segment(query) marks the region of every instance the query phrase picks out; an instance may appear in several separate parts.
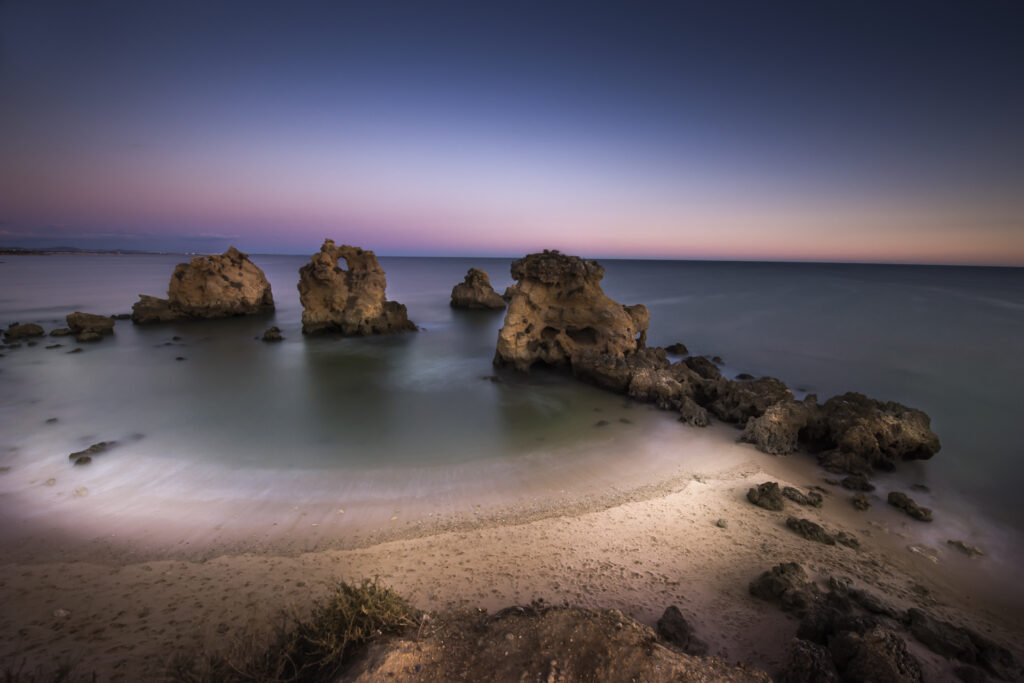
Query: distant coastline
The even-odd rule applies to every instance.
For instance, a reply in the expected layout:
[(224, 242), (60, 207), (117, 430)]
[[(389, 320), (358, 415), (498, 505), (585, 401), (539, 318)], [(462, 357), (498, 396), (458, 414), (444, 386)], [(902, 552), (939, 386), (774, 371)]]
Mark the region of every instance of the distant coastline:
[(160, 255), (175, 254), (179, 252), (161, 252), (124, 249), (107, 249), (103, 250), (93, 249), (84, 249), (72, 247), (38, 248), (4, 247), (0, 247), (0, 255), (101, 255)]

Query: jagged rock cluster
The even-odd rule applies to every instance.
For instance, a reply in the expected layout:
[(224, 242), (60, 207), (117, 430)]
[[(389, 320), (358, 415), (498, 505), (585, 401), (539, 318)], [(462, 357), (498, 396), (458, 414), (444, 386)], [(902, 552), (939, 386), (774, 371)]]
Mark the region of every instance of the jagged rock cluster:
[[(304, 310), (302, 316), (302, 330), (304, 334), (332, 332), (353, 336), (413, 331), (418, 328), (409, 320), (405, 305), (394, 301), (387, 301), (385, 295), (386, 283), (385, 272), (379, 264), (374, 252), (347, 245), (336, 246), (332, 240), (327, 238), (321, 248), (299, 272), (298, 290)], [(347, 271), (339, 266), (339, 259), (345, 259)]]
[(1017, 680), (1022, 673), (1020, 664), (1006, 648), (971, 630), (940, 620), (917, 608), (901, 611), (866, 590), (854, 588), (849, 581), (830, 577), (828, 591), (822, 591), (796, 562), (775, 565), (750, 583), (749, 590), (753, 596), (776, 604), (801, 619), (796, 636), (791, 644), (787, 664), (774, 678), (781, 683), (816, 681), (923, 681), (922, 671), (918, 660), (909, 652), (900, 632), (906, 630), (925, 647), (950, 660), (951, 668), (961, 680), (987, 680), (986, 674), (1002, 680)]
[(147, 324), (194, 318), (219, 318), (268, 312), (275, 310), (271, 287), (262, 270), (252, 263), (247, 255), (231, 246), (224, 254), (204, 257), (196, 257), (186, 264), (179, 264), (171, 276), (167, 300), (142, 294), (133, 307), (131, 319), (136, 324)]
[(670, 363), (664, 348), (644, 348), (649, 314), (644, 306), (624, 306), (605, 296), (599, 285), (605, 270), (595, 262), (551, 252), (529, 255), (512, 263), (512, 277), (518, 280), (498, 339), (495, 364), (527, 371), (536, 362), (568, 367), (578, 377), (645, 402), (680, 413), (680, 419), (696, 427), (709, 424), (709, 415), (744, 428), (741, 439), (770, 454), (789, 454), (802, 445), (815, 452), (826, 470), (867, 475), (874, 469), (892, 470), (899, 461), (929, 458), (941, 448), (926, 413), (892, 402), (881, 402), (853, 392), (831, 398), (820, 406), (814, 394), (799, 402), (784, 383), (773, 378), (727, 380), (714, 362), (698, 355)]
[(455, 308), (474, 309), (504, 309), (506, 304), (504, 298), (493, 289), (488, 275), (485, 271), (475, 268), (470, 268), (465, 276), (464, 281), (454, 286), (451, 295), (451, 306)]
[(605, 271), (597, 262), (561, 254), (556, 251), (546, 251), (515, 260), (511, 266), (511, 274), (518, 282), (507, 292), (511, 297), (503, 326), (498, 335), (495, 364), (525, 371), (538, 362), (579, 371), (599, 359), (623, 362), (644, 347), (649, 316), (646, 306), (623, 306), (604, 294), (599, 284)]

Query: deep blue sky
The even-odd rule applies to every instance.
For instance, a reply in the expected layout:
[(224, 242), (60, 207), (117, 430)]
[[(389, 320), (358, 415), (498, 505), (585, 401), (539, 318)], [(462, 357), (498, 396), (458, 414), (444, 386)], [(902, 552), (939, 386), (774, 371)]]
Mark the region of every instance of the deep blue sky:
[(547, 246), (590, 255), (1024, 263), (1024, 4), (1017, 2), (596, 3), (20, 2), (0, 3), (0, 243), (215, 250), (231, 242), (248, 251), (311, 252), (325, 236), (392, 254), (517, 254)]

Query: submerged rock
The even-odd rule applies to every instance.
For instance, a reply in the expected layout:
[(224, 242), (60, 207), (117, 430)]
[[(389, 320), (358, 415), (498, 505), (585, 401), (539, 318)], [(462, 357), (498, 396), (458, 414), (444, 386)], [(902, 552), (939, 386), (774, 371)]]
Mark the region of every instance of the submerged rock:
[(692, 628), (676, 606), (669, 606), (657, 622), (657, 633), (667, 642), (679, 648), (684, 652), (691, 655), (705, 655), (709, 649), (705, 642), (696, 637)]
[(465, 276), (464, 281), (454, 286), (451, 295), (451, 306), (455, 308), (474, 309), (503, 309), (506, 305), (504, 298), (495, 291), (490, 282), (488, 274), (483, 270), (475, 268), (470, 268)]
[(43, 336), (44, 332), (43, 328), (37, 324), (31, 323), (24, 324), (14, 323), (9, 326), (4, 332), (4, 341), (9, 342)]
[[(386, 277), (373, 252), (349, 245), (336, 246), (332, 239), (326, 239), (318, 253), (313, 255), (309, 263), (300, 268), (298, 288), (303, 309), (302, 320), (304, 334), (327, 333), (333, 332), (348, 336), (360, 336), (415, 331), (417, 326), (409, 320), (405, 305), (385, 299)], [(339, 259), (345, 259), (348, 270), (339, 267)]]
[(511, 366), (524, 372), (537, 362), (577, 370), (578, 365), (599, 364), (622, 360), (644, 348), (649, 317), (646, 306), (624, 306), (606, 296), (599, 285), (605, 271), (596, 261), (560, 254), (556, 250), (528, 255), (511, 263), (511, 274), (518, 284), (514, 286), (503, 326), (499, 332), (494, 363), (500, 366)]
[(263, 332), (262, 341), (267, 342), (272, 342), (281, 341), (284, 339), (279, 328), (276, 326), (272, 326)]
[(172, 273), (167, 299), (143, 295), (133, 306), (131, 320), (137, 324), (148, 324), (187, 319), (210, 319), (262, 313), (274, 311), (274, 303), (270, 285), (261, 269), (250, 261), (248, 256), (231, 246), (224, 254), (194, 258), (188, 263), (179, 264)]
[(99, 455), (117, 446), (118, 441), (104, 441), (93, 444), (86, 449), (69, 454), (69, 459), (75, 465), (81, 465), (88, 464), (92, 461), (92, 457)]
[(928, 522), (932, 521), (932, 511), (928, 508), (918, 506), (915, 501), (904, 493), (895, 491), (889, 493), (887, 500), (889, 504), (901, 510), (911, 517), (920, 521)]
[(68, 328), (56, 328), (49, 333), (53, 337), (67, 336), (72, 334), (72, 330)]
[(947, 544), (970, 557), (976, 557), (983, 556), (984, 552), (976, 546), (970, 545), (960, 540), (947, 540)]
[(760, 507), (773, 511), (781, 511), (784, 507), (784, 503), (781, 491), (777, 482), (766, 482), (754, 487), (750, 488), (747, 493), (747, 500)]

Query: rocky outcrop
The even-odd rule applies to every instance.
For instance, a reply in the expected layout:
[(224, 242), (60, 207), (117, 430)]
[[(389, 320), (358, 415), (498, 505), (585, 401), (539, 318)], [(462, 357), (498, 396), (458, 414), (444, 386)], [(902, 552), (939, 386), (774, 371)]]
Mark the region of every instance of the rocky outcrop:
[(274, 303), (270, 285), (261, 269), (250, 261), (248, 256), (231, 246), (224, 254), (194, 258), (188, 263), (179, 264), (172, 273), (167, 300), (140, 294), (140, 300), (133, 305), (132, 322), (139, 324), (169, 322), (174, 320), (219, 318), (262, 313), (274, 310)]
[(797, 450), (800, 432), (805, 429), (810, 418), (817, 406), (815, 396), (809, 396), (803, 403), (785, 399), (766, 407), (760, 416), (748, 418), (743, 432), (740, 437), (741, 441), (754, 444), (758, 450), (771, 455), (783, 455), (792, 453)]
[(784, 507), (784, 503), (781, 491), (777, 482), (766, 482), (754, 487), (750, 488), (747, 493), (747, 497), (748, 501), (760, 507), (773, 511), (781, 511)]
[(586, 358), (605, 357), (621, 361), (644, 347), (649, 316), (646, 306), (625, 306), (606, 296), (600, 286), (605, 270), (596, 261), (560, 254), (556, 250), (528, 255), (511, 263), (511, 275), (516, 281), (504, 322), (498, 336), (495, 364), (525, 371), (538, 362), (553, 366), (575, 368)]
[(35, 337), (39, 337), (44, 335), (44, 331), (42, 327), (33, 323), (24, 324), (12, 323), (4, 333), (4, 342), (14, 342)]
[(888, 495), (887, 500), (890, 505), (899, 509), (909, 516), (920, 521), (929, 522), (933, 519), (931, 509), (919, 506), (912, 498), (901, 492), (892, 491)]
[(80, 312), (75, 312), (66, 316), (66, 322), (71, 333), (75, 334), (78, 342), (98, 341), (104, 336), (112, 334), (115, 322), (111, 317)]
[(472, 309), (504, 309), (506, 305), (504, 298), (495, 291), (490, 282), (488, 274), (484, 271), (476, 268), (469, 268), (463, 282), (456, 285), (452, 289), (450, 305), (455, 308)]
[[(347, 245), (336, 246), (332, 240), (326, 239), (319, 252), (311, 257), (310, 263), (300, 268), (298, 289), (303, 307), (302, 321), (304, 334), (327, 333), (333, 332), (348, 336), (362, 336), (413, 331), (418, 328), (409, 320), (405, 305), (394, 301), (388, 301), (385, 296), (386, 282), (385, 272), (379, 264), (374, 252)], [(347, 270), (338, 265), (341, 258), (346, 262)]]

